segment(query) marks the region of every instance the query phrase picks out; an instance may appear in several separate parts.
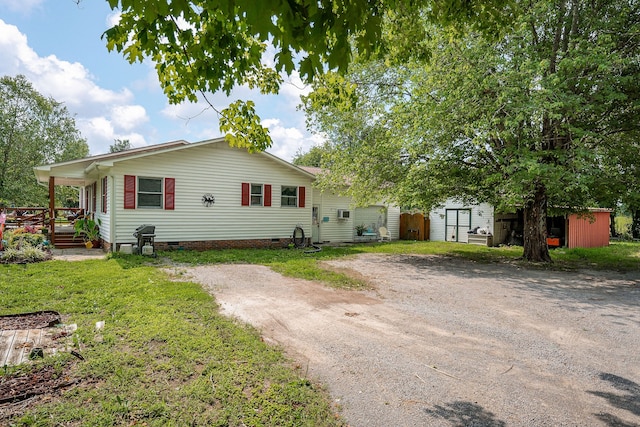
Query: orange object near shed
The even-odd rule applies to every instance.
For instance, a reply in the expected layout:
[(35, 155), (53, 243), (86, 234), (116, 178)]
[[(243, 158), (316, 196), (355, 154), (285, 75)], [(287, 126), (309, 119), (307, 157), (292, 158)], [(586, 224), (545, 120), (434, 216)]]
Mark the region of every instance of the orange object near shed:
[(560, 245), (560, 238), (552, 237), (550, 237), (546, 239), (547, 241), (547, 245), (550, 247), (559, 247)]
[(587, 214), (572, 214), (568, 216), (567, 245), (570, 249), (579, 247), (583, 248), (600, 247), (609, 245), (610, 225), (610, 209), (591, 209)]

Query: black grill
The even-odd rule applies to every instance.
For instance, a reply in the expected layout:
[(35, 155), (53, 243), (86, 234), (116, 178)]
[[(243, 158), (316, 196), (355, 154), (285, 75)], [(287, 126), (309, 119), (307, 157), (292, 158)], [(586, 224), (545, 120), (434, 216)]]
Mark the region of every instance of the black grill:
[(154, 240), (155, 238), (155, 225), (142, 225), (137, 228), (133, 234), (133, 236), (137, 238), (136, 252), (140, 254), (143, 253), (143, 247), (147, 246), (151, 246), (152, 250), (152, 254), (155, 254)]

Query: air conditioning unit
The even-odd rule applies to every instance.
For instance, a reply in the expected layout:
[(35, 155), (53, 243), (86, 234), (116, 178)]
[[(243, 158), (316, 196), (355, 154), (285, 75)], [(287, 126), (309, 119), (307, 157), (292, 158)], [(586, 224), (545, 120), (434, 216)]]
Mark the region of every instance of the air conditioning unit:
[(338, 211), (338, 219), (349, 219), (350, 217), (350, 210), (340, 209)]

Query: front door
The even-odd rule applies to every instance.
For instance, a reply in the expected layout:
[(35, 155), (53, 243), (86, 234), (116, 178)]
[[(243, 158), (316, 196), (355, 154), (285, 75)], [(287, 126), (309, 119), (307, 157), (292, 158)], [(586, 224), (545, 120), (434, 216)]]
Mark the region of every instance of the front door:
[(468, 243), (468, 236), (467, 231), (471, 229), (471, 209), (446, 209), (446, 234), (445, 241), (462, 242)]
[(319, 243), (320, 241), (320, 225), (319, 210), (319, 206), (317, 205), (313, 205), (312, 208), (312, 243)]

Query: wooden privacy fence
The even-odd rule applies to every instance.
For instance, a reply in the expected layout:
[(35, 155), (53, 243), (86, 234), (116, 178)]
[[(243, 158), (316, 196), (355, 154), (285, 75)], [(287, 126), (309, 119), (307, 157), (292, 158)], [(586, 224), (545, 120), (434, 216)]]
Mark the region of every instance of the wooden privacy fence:
[(419, 213), (412, 214), (404, 213), (400, 217), (400, 239), (405, 240), (429, 240), (430, 224), (429, 218)]

